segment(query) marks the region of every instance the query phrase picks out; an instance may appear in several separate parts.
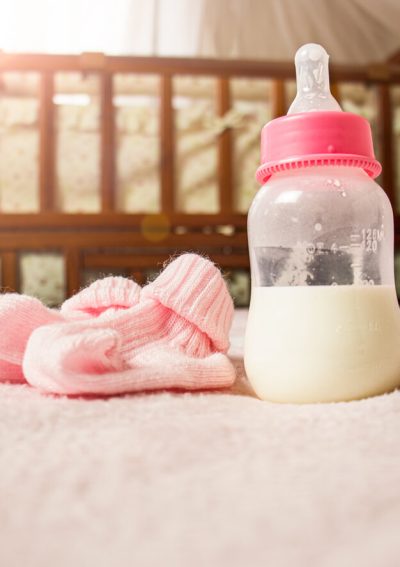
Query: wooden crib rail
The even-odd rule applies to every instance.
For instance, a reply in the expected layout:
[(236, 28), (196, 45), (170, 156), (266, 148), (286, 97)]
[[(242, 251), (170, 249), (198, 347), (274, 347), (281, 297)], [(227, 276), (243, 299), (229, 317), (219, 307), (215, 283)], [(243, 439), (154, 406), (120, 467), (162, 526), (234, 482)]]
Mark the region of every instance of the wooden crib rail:
[(118, 213), (76, 214), (46, 213), (21, 215), (5, 214), (0, 216), (0, 254), (2, 270), (2, 287), (8, 290), (20, 289), (19, 274), (19, 253), (42, 250), (62, 253), (65, 259), (66, 285), (67, 296), (77, 291), (82, 283), (81, 275), (84, 269), (95, 269), (105, 273), (115, 270), (134, 275), (136, 280), (143, 281), (143, 274), (146, 270), (159, 268), (170, 256), (189, 251), (205, 254), (224, 269), (249, 268), (247, 248), (246, 219), (244, 215), (233, 214), (209, 215), (164, 214), (156, 215), (137, 215)]
[[(174, 128), (172, 98), (172, 79), (174, 75), (204, 75), (216, 77), (218, 82), (217, 97), (218, 115), (223, 116), (231, 106), (228, 79), (236, 77), (268, 78), (273, 80), (273, 115), (278, 116), (287, 111), (282, 79), (294, 79), (294, 68), (292, 63), (276, 62), (165, 58), (144, 57), (106, 56), (100, 53), (85, 53), (81, 55), (14, 54), (0, 53), (0, 71), (38, 71), (41, 75), (40, 98), (40, 211), (55, 211), (55, 172), (54, 107), (53, 103), (54, 89), (54, 74), (63, 71), (99, 74), (101, 81), (101, 211), (106, 212), (115, 211), (115, 129), (112, 80), (115, 73), (155, 73), (161, 77), (160, 103), (161, 197), (161, 211), (171, 214), (175, 209), (174, 150)], [(381, 116), (385, 188), (394, 201), (391, 137), (391, 107), (388, 88), (388, 84), (400, 84), (400, 67), (394, 65), (370, 66), (332, 66), (331, 71), (334, 91), (336, 82), (360, 82), (379, 85), (379, 108)], [(227, 213), (233, 211), (231, 131), (227, 128), (219, 137), (219, 202), (221, 212)]]
[[(273, 62), (117, 56), (106, 56), (100, 53), (87, 53), (75, 55), (10, 54), (0, 52), (0, 73), (8, 71), (34, 71), (40, 73), (39, 156), (39, 212), (34, 214), (18, 214), (0, 213), (0, 253), (2, 264), (2, 287), (19, 289), (18, 255), (25, 250), (56, 250), (64, 253), (68, 295), (80, 287), (82, 269), (126, 269), (134, 273), (164, 261), (169, 254), (188, 249), (206, 253), (224, 268), (248, 268), (245, 214), (235, 212), (234, 189), (233, 137), (228, 127), (218, 135), (218, 194), (219, 210), (216, 214), (203, 215), (180, 213), (176, 207), (175, 134), (173, 99), (173, 78), (178, 75), (201, 75), (214, 77), (217, 81), (216, 102), (217, 114), (222, 118), (232, 106), (229, 80), (242, 77), (271, 79), (272, 115), (279, 116), (287, 111), (284, 81), (295, 77), (292, 62)], [(160, 174), (161, 186), (160, 219), (160, 240), (149, 238), (142, 226), (149, 215), (121, 213), (116, 207), (116, 144), (113, 96), (113, 80), (116, 73), (157, 74), (160, 78)], [(54, 78), (58, 72), (96, 73), (100, 78), (101, 114), (101, 212), (94, 214), (58, 213), (56, 200)], [(395, 186), (395, 171), (393, 155), (393, 111), (389, 88), (400, 83), (400, 66), (389, 64), (366, 66), (332, 66), (331, 73), (334, 93), (338, 93), (337, 86), (343, 82), (355, 82), (373, 85), (377, 88), (382, 142), (383, 184), (396, 211)], [(400, 225), (396, 218), (396, 234), (399, 241)], [(157, 214), (154, 228), (157, 233)]]

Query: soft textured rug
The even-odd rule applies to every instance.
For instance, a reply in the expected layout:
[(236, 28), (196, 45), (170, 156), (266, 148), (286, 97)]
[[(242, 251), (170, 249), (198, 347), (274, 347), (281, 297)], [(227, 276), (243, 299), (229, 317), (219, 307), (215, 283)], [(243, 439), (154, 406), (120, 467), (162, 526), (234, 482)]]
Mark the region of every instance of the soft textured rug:
[(243, 375), (241, 359), (245, 312), (238, 312), (233, 328), (231, 356), (236, 359), (240, 377), (232, 390), (218, 393), (161, 393), (102, 399), (71, 399), (43, 396), (25, 386), (0, 385), (0, 567), (131, 566), (195, 567), (200, 566), (283, 566), (398, 567), (400, 559), (400, 392), (353, 403), (306, 406), (275, 405), (255, 399)]

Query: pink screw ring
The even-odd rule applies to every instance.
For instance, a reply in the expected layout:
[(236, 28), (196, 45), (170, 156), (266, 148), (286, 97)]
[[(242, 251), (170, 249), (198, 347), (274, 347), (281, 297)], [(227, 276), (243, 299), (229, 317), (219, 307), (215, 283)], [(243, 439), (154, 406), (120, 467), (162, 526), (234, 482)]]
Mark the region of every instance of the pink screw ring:
[(379, 175), (382, 169), (374, 154), (371, 130), (368, 121), (362, 117), (351, 113), (336, 111), (314, 111), (288, 115), (272, 120), (263, 127), (261, 135), (261, 166), (257, 169), (256, 178), (261, 184), (265, 183), (273, 174), (285, 170), (294, 169), (318, 165), (344, 165), (363, 169), (370, 177), (375, 178)]

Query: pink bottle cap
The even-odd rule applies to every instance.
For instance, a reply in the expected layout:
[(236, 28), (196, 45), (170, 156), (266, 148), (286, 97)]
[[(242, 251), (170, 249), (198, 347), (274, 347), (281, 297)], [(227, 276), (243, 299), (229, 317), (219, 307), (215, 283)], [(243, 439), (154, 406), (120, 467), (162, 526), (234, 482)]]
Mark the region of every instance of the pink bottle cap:
[(381, 166), (374, 154), (371, 130), (368, 121), (358, 115), (341, 111), (340, 106), (330, 93), (329, 82), (328, 55), (322, 46), (315, 44), (306, 44), (298, 50), (295, 57), (297, 85), (297, 94), (286, 116), (275, 119), (265, 125), (261, 135), (261, 164), (256, 175), (258, 181), (263, 184), (275, 173), (286, 170), (321, 165), (342, 165), (361, 168), (374, 179), (381, 173)]
[(261, 183), (265, 183), (273, 173), (285, 170), (320, 165), (343, 165), (361, 168), (374, 179), (381, 173), (381, 166), (375, 157), (370, 126), (367, 120), (360, 116), (350, 113), (339, 111), (316, 111), (288, 115), (271, 121), (263, 127), (261, 137), (261, 164), (256, 173), (257, 180)]

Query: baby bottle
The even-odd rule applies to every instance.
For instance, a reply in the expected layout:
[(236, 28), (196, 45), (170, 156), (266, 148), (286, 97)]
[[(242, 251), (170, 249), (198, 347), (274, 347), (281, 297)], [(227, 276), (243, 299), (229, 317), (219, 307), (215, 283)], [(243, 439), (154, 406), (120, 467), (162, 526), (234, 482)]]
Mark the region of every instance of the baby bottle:
[(357, 399), (390, 391), (400, 384), (400, 316), (394, 282), (393, 251), (394, 231), (391, 205), (384, 191), (374, 180), (382, 169), (374, 156), (370, 126), (364, 118), (341, 110), (329, 89), (328, 55), (320, 45), (308, 44), (299, 49), (296, 56), (297, 95), (286, 116), (270, 121), (262, 130), (261, 163), (256, 175), (262, 186), (251, 206), (248, 217), (248, 230), (252, 284), (251, 300), (245, 342), (245, 365), (247, 376), (260, 399), (293, 403), (327, 402)]

